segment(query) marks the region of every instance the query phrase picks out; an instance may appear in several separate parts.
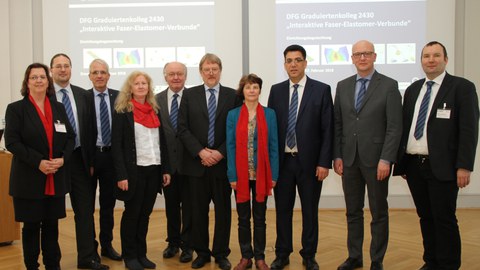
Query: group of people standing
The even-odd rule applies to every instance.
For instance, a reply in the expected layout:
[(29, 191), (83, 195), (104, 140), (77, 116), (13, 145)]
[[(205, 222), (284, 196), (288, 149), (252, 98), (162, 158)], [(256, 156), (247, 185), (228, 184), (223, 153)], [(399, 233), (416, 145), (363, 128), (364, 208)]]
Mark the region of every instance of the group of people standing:
[[(220, 269), (230, 270), (231, 189), (235, 193), (241, 261), (233, 268), (239, 270), (251, 268), (255, 262), (256, 269), (284, 269), (289, 263), (289, 256), (293, 252), (292, 219), (297, 191), (301, 202), (302, 226), (300, 255), (306, 270), (320, 269), (315, 258), (319, 236), (318, 209), (322, 185), (332, 167), (341, 176), (346, 205), (348, 258), (337, 269), (348, 270), (363, 267), (364, 209), (365, 186), (372, 216), (370, 253), (372, 270), (382, 269), (389, 237), (388, 196), (388, 180), (392, 172), (405, 178), (411, 191), (420, 221), (424, 249), (422, 270), (460, 269), (460, 236), (455, 213), (458, 190), (468, 185), (473, 168), (478, 134), (479, 109), (475, 85), (468, 80), (448, 74), (445, 70), (448, 59), (445, 47), (440, 42), (430, 42), (422, 49), (421, 62), (426, 78), (415, 82), (405, 90), (403, 104), (397, 81), (378, 72), (374, 66), (376, 55), (373, 43), (362, 39), (353, 45), (351, 59), (358, 73), (338, 83), (334, 102), (330, 85), (306, 77), (307, 57), (305, 49), (298, 45), (288, 46), (284, 52), (284, 66), (289, 79), (272, 86), (266, 107), (259, 103), (263, 80), (253, 73), (241, 77), (237, 90), (221, 85), (222, 62), (218, 56), (208, 53), (200, 60), (199, 69), (203, 84), (186, 89), (187, 68), (183, 63), (173, 62), (165, 64), (164, 76), (169, 88), (154, 96), (151, 76), (141, 71), (131, 72), (120, 91), (107, 88), (109, 70), (106, 61), (95, 59), (90, 65), (89, 77), (94, 87), (88, 91), (70, 84), (72, 62), (66, 54), (57, 54), (51, 59), (50, 68), (40, 63), (31, 64), (26, 70), (21, 91), (24, 98), (7, 107), (5, 135), (7, 149), (13, 153), (10, 187), (17, 221), (23, 222), (22, 237), (24, 260), (27, 269), (39, 269), (38, 257), (41, 249), (45, 269), (60, 269), (61, 252), (58, 242), (58, 219), (65, 217), (65, 195), (69, 193), (75, 217), (78, 269), (109, 269), (101, 260), (101, 256), (123, 261), (130, 270), (153, 269), (157, 266), (147, 256), (147, 236), (149, 220), (158, 192), (164, 192), (167, 221), (167, 247), (163, 253), (163, 258), (171, 258), (181, 251), (179, 260), (195, 269), (202, 268), (213, 258)], [(274, 192), (276, 216), (275, 258), (269, 267), (265, 259), (267, 198)], [(122, 250), (121, 255), (112, 247), (113, 213), (116, 198), (124, 202), (120, 233)], [(94, 210), (97, 182), (100, 187), (100, 255), (94, 227)], [(212, 201), (215, 209), (213, 245), (209, 244), (209, 209)]]

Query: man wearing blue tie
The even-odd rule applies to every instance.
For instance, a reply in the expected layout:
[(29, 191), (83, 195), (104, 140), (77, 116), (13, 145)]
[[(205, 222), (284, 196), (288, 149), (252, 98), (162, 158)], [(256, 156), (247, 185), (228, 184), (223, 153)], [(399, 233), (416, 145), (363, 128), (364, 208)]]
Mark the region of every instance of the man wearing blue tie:
[(274, 109), (277, 114), (279, 151), (279, 162), (280, 172), (274, 192), (275, 200), (277, 237), (275, 247), (276, 258), (271, 265), (271, 269), (282, 269), (289, 264), (289, 255), (293, 252), (292, 235), (292, 221), (293, 211), (297, 189), (300, 198), (303, 222), (301, 255), (305, 266), (307, 270), (318, 270), (319, 266), (315, 259), (318, 241), (318, 207), (323, 180), (328, 176), (332, 161), (333, 123), (333, 105), (330, 86), (321, 82), (314, 80), (305, 75), (307, 64), (305, 49), (298, 45), (291, 45), (284, 50), (284, 67), (288, 75), (289, 79), (271, 87), (268, 103), (268, 107)]
[(478, 138), (479, 109), (476, 89), (473, 83), (463, 78), (451, 75), (445, 71), (448, 60), (447, 51), (443, 44), (433, 40), (423, 47), (421, 57), (421, 64), (427, 78), (416, 81), (407, 88), (404, 95), (403, 110), (403, 123), (404, 128), (399, 150), (399, 161), (394, 170), (394, 175), (400, 175), (406, 179), (409, 187), (419, 216), (424, 248), (423, 259), (425, 263), (420, 270), (455, 270), (460, 268), (461, 262), (461, 240), (456, 215), (456, 204), (459, 188), (465, 188), (470, 182), (470, 175), (473, 170)]
[(89, 77), (94, 87), (88, 91), (92, 96), (94, 102), (96, 121), (96, 143), (95, 141), (96, 149), (94, 158), (93, 183), (94, 188), (96, 191), (98, 179), (99, 193), (100, 217), (100, 230), (99, 237), (101, 248), (101, 255), (116, 261), (121, 261), (121, 256), (112, 246), (114, 222), (114, 210), (116, 199), (114, 195), (114, 189), (116, 185), (115, 174), (111, 151), (111, 134), (112, 113), (114, 109), (115, 101), (118, 95), (118, 90), (111, 89), (107, 86), (110, 76), (108, 63), (101, 59), (95, 59), (90, 63)]
[(358, 73), (339, 82), (337, 86), (335, 100), (335, 132), (334, 155), (334, 171), (342, 177), (342, 184), (345, 198), (348, 234), (347, 239), (348, 257), (346, 261), (339, 266), (337, 270), (352, 270), (363, 266), (364, 217), (363, 212), (366, 186), (368, 191), (369, 206), (372, 217), (371, 230), (372, 238), (370, 246), (371, 270), (382, 270), (384, 256), (388, 245), (389, 223), (387, 195), (388, 197), (388, 180), (390, 175), (392, 163), (396, 161), (396, 155), (402, 131), (401, 98), (397, 81), (377, 72), (374, 67), (376, 56), (373, 43), (362, 39), (353, 45), (351, 59)]

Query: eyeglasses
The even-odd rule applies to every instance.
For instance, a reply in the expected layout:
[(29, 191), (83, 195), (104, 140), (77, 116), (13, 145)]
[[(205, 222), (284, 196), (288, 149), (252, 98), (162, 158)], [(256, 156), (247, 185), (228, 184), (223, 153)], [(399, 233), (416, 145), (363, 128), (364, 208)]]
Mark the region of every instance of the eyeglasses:
[(289, 58), (285, 60), (285, 63), (288, 64), (292, 64), (294, 62), (296, 64), (302, 63), (305, 60), (301, 58), (297, 58), (293, 59)]
[(181, 77), (182, 77), (186, 74), (182, 72), (169, 72), (171, 73), (167, 73), (166, 76), (172, 78), (176, 77), (174, 76)]
[(372, 51), (367, 51), (363, 52), (356, 52), (352, 54), (352, 57), (356, 59), (362, 58), (360, 57), (363, 56), (366, 58), (371, 58), (373, 56), (374, 52)]
[(39, 80), (37, 79), (44, 80), (48, 78), (44, 75), (38, 76), (35, 75), (28, 78), (33, 81)]
[(204, 68), (206, 69), (202, 69), (202, 72), (206, 74), (207, 74), (211, 73), (216, 74), (220, 72), (220, 69), (218, 68)]
[(108, 73), (105, 71), (95, 71), (91, 72), (91, 74), (96, 76), (101, 75), (105, 75)]
[(68, 64), (64, 64), (64, 65), (59, 64), (52, 67), (56, 69), (60, 69), (64, 68), (62, 69), (68, 69), (72, 67)]

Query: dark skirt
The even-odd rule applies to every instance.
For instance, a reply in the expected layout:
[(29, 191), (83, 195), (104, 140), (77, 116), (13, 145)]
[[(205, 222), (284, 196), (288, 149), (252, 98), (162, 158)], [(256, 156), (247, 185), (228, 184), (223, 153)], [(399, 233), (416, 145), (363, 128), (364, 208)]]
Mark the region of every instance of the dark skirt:
[(65, 218), (66, 216), (65, 195), (60, 197), (49, 197), (41, 199), (35, 199), (13, 198), (14, 209), (15, 215), (15, 220), (18, 222), (39, 222), (43, 220), (51, 220)]

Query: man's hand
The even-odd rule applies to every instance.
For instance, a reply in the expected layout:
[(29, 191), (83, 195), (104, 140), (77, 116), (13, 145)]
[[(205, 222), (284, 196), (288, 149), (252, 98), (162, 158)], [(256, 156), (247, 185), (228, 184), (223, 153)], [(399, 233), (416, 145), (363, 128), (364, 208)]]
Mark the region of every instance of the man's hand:
[(334, 169), (335, 173), (336, 173), (340, 176), (344, 175), (343, 174), (343, 160), (339, 158), (338, 158), (334, 160)]
[(463, 188), (470, 184), (470, 176), (471, 172), (468, 170), (460, 168), (458, 168), (457, 171), (457, 184), (459, 188)]
[(390, 172), (390, 163), (380, 160), (377, 167), (377, 180), (380, 181), (384, 180), (389, 176)]
[(327, 177), (329, 173), (329, 169), (328, 168), (324, 168), (324, 167), (317, 166), (316, 171), (316, 176), (318, 181), (322, 181)]

